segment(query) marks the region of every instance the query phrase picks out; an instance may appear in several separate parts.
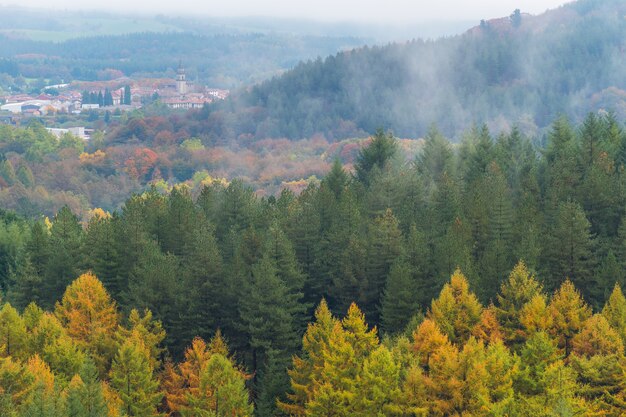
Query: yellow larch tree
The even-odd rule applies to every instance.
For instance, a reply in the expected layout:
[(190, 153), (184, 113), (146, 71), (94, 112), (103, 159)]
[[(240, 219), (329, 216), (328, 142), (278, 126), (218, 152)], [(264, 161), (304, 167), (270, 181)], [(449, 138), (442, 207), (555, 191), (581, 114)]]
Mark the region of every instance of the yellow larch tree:
[(57, 302), (54, 313), (66, 329), (69, 336), (92, 354), (101, 373), (106, 372), (116, 350), (115, 334), (118, 324), (118, 314), (115, 303), (111, 298), (101, 282), (91, 272), (82, 275), (68, 286), (62, 298), (61, 303)]
[(449, 338), (452, 343), (456, 343), (461, 345), (469, 339), (472, 329), (480, 320), (481, 313), (483, 308), (475, 295), (469, 289), (469, 284), (467, 279), (458, 268), (451, 277), (450, 282), (444, 286), (438, 298), (433, 300), (428, 315)]

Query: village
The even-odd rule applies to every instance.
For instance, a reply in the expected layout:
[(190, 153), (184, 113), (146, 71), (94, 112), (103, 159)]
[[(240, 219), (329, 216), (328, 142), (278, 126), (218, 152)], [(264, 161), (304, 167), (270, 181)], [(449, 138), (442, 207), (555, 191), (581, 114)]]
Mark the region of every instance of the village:
[[(138, 109), (150, 103), (159, 102), (163, 105), (174, 110), (198, 109), (217, 100), (222, 100), (228, 97), (230, 91), (198, 85), (186, 79), (185, 68), (179, 63), (175, 79), (161, 78), (135, 78), (123, 77), (108, 81), (74, 81), (67, 83), (47, 86), (37, 95), (20, 93), (0, 96), (0, 123), (18, 125), (33, 117), (64, 115), (77, 115), (96, 112), (108, 112), (117, 114)], [(50, 132), (59, 135), (68, 132), (88, 140), (90, 129), (81, 126), (63, 127), (47, 127)]]

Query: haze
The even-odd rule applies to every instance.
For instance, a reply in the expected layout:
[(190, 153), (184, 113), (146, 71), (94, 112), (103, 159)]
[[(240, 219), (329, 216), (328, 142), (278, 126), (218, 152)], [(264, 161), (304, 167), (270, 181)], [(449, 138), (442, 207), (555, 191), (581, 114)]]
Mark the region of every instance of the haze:
[[(452, 0), (439, 0), (435, 3), (431, 0), (320, 0), (312, 1), (274, 0), (254, 1), (250, 0), (210, 1), (188, 0), (164, 1), (138, 0), (134, 1), (120, 0), (91, 0), (87, 2), (77, 2), (73, 0), (57, 0), (53, 2), (46, 0), (24, 0), (18, 4), (23, 7), (63, 9), (74, 10), (103, 10), (115, 12), (168, 13), (178, 15), (206, 15), (223, 17), (238, 16), (263, 16), (283, 18), (303, 18), (330, 21), (362, 21), (379, 23), (392, 22), (416, 22), (428, 20), (478, 20), (509, 15), (514, 9), (519, 8), (522, 12), (538, 14), (563, 4), (564, 0), (486, 0), (475, 2)], [(16, 5), (15, 1), (0, 0), (2, 6)]]

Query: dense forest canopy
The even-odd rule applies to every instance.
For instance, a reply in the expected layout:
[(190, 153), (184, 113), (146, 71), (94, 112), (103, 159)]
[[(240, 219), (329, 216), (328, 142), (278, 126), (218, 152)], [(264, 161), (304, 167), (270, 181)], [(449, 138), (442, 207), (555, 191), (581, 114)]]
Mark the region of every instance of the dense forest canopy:
[(487, 123), (493, 131), (507, 130), (516, 124), (527, 134), (533, 135), (545, 128), (559, 115), (564, 114), (577, 122), (581, 121), (587, 112), (601, 108), (615, 111), (621, 118), (626, 115), (624, 86), (626, 82), (625, 40), (626, 36), (626, 5), (621, 0), (580, 0), (538, 16), (519, 14), (500, 19), (489, 20), (459, 36), (431, 41), (420, 40), (356, 49), (298, 65), (295, 69), (234, 96), (227, 102), (216, 105), (207, 132), (234, 139), (240, 136), (305, 138), (321, 131), (328, 139), (350, 137), (363, 132), (373, 133), (377, 127), (392, 129), (400, 137), (422, 137), (433, 122), (447, 135), (458, 140), (462, 132), (474, 123)]
[(0, 51), (0, 87), (18, 92), (23, 78), (50, 79), (55, 84), (72, 80), (106, 80), (116, 76), (153, 77), (173, 77), (178, 63), (182, 60), (189, 71), (188, 80), (217, 88), (235, 88), (263, 80), (295, 66), (299, 61), (335, 53), (340, 50), (362, 45), (364, 40), (353, 37), (292, 36), (276, 33), (243, 33), (231, 32), (208, 34), (189, 31), (174, 32), (146, 32), (115, 35), (87, 36), (65, 40), (61, 42), (37, 41), (0, 33), (0, 40), (3, 46)]
[[(130, 415), (194, 415), (215, 405), (215, 386), (230, 386), (235, 415), (250, 415), (245, 383), (257, 415), (420, 415), (433, 416), (513, 414), (556, 415), (560, 411), (588, 415), (618, 415), (624, 404), (624, 308), (625, 211), (626, 134), (614, 115), (590, 115), (575, 128), (564, 117), (553, 121), (545, 148), (539, 150), (516, 129), (493, 138), (485, 126), (473, 129), (457, 148), (432, 128), (416, 161), (406, 164), (396, 138), (380, 130), (357, 155), (352, 175), (337, 160), (319, 185), (313, 184), (297, 196), (287, 190), (276, 197), (259, 197), (240, 181), (207, 185), (195, 194), (184, 184), (164, 194), (155, 188), (129, 198), (119, 212), (94, 211), (86, 224), (65, 206), (51, 220), (31, 221), (6, 212), (0, 225), (0, 287), (7, 302), (0, 313), (0, 322), (13, 342), (1, 339), (0, 369), (22, 375), (21, 390), (2, 394), (6, 409), (25, 413), (31, 406), (68, 407), (78, 373)], [(130, 407), (137, 399), (123, 389), (126, 372), (137, 374), (143, 412)], [(49, 368), (48, 391), (34, 382), (32, 367)], [(195, 336), (221, 346), (225, 337), (235, 359), (222, 347), (218, 356)], [(89, 326), (80, 321), (98, 316), (103, 325)], [(199, 355), (210, 359), (200, 366), (188, 363)], [(211, 375), (190, 375), (186, 369), (193, 367)], [(40, 338), (52, 326), (55, 337)], [(307, 325), (315, 309), (315, 323)]]

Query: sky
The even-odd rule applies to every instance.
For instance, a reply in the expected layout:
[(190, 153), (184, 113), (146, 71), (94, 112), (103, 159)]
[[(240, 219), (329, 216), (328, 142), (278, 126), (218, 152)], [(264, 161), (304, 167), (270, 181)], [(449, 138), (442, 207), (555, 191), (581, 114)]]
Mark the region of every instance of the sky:
[(151, 14), (170, 13), (181, 15), (203, 15), (224, 17), (233, 16), (265, 16), (285, 18), (303, 18), (326, 21), (354, 21), (384, 23), (435, 20), (476, 20), (507, 16), (518, 7), (522, 12), (538, 14), (567, 2), (563, 0), (375, 0), (195, 0), (90, 0), (86, 1), (68, 0), (21, 0), (18, 4), (16, 0), (0, 0), (0, 6), (17, 5), (24, 7), (78, 10), (88, 10), (95, 9), (116, 12), (142, 12)]

